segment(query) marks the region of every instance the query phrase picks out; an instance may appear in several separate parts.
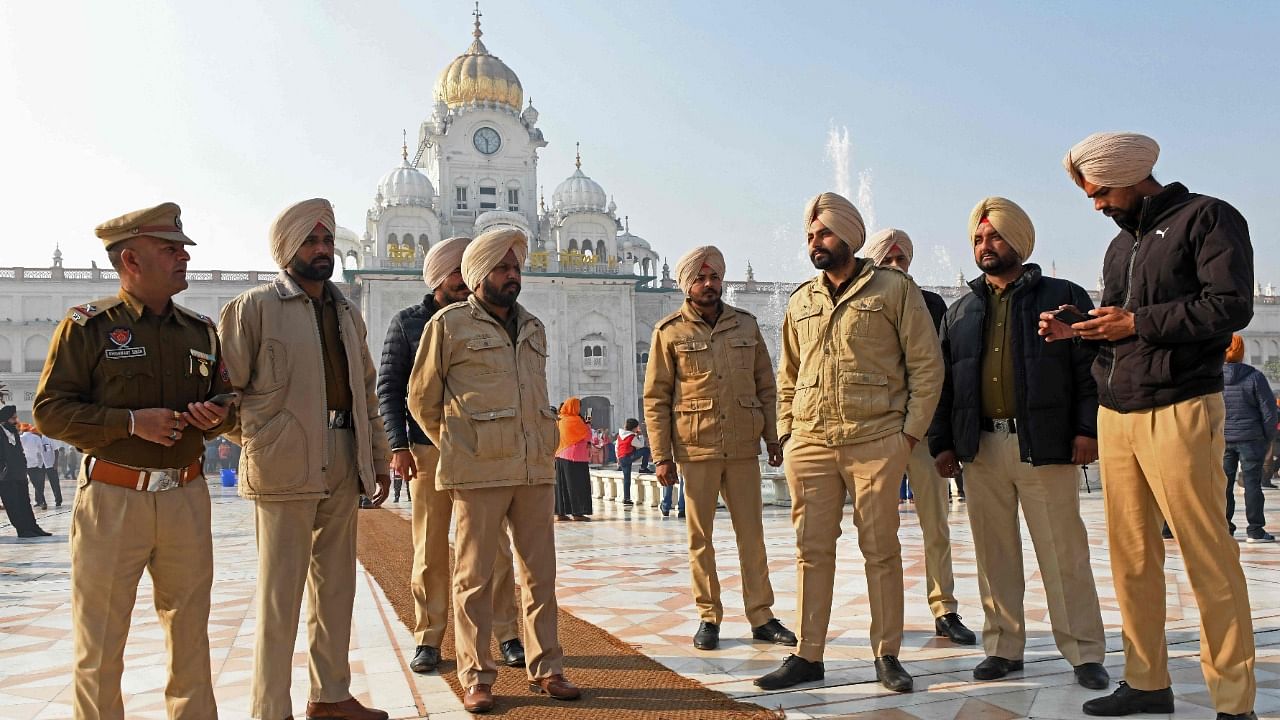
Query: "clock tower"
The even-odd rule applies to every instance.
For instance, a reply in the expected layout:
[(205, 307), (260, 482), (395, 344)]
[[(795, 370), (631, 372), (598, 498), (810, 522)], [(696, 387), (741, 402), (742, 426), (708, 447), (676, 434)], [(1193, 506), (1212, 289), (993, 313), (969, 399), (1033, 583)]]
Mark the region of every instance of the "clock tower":
[(477, 7), (472, 42), (466, 52), (453, 60), (440, 75), (435, 86), (434, 114), (420, 126), (417, 166), (422, 168), (438, 192), (438, 209), (442, 234), (473, 236), (495, 224), (520, 226), (533, 240), (538, 237), (537, 176), (537, 151), (548, 144), (536, 126), (538, 115), (531, 102), (524, 106), (523, 88), (514, 72), (496, 56), (491, 55), (481, 40), (480, 13)]

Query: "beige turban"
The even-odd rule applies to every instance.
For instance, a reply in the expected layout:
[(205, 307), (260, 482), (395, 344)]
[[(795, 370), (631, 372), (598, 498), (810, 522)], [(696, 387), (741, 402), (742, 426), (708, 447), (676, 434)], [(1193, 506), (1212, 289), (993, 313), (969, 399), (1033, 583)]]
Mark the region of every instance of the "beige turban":
[(988, 197), (977, 204), (971, 213), (968, 224), (969, 237), (971, 242), (978, 227), (985, 217), (1004, 240), (1008, 244), (1017, 252), (1021, 261), (1026, 262), (1032, 253), (1035, 241), (1034, 227), (1031, 220), (1022, 208), (1012, 201), (1001, 197)]
[(331, 233), (335, 232), (336, 225), (332, 205), (327, 199), (315, 198), (294, 204), (280, 213), (273, 222), (270, 230), (271, 252), (278, 267), (284, 268), (288, 265), (313, 229), (317, 224), (321, 224)]
[(722, 253), (713, 245), (695, 247), (679, 259), (675, 268), (676, 281), (681, 290), (687, 294), (695, 281), (703, 265), (707, 265), (723, 278), (726, 270), (726, 265)]
[(1075, 183), (1082, 187), (1085, 180), (1097, 186), (1116, 188), (1133, 186), (1150, 176), (1159, 155), (1159, 146), (1154, 139), (1140, 134), (1110, 132), (1093, 134), (1072, 147), (1063, 160), (1064, 166)]
[(445, 279), (454, 271), (460, 268), (464, 251), (471, 239), (466, 237), (454, 237), (442, 241), (430, 248), (425, 257), (423, 268), (423, 278), (427, 288), (433, 291), (444, 283)]
[(909, 264), (913, 256), (913, 247), (911, 239), (906, 232), (895, 228), (886, 228), (872, 235), (868, 240), (863, 254), (877, 265), (881, 264), (895, 246), (900, 248)]
[(823, 192), (811, 199), (806, 206), (804, 217), (805, 232), (814, 220), (819, 220), (838, 237), (852, 248), (855, 253), (863, 246), (866, 237), (864, 221), (856, 207), (845, 198), (835, 193)]
[(484, 277), (497, 266), (509, 250), (514, 251), (518, 263), (523, 267), (528, 251), (528, 239), (522, 231), (510, 228), (502, 228), (488, 231), (475, 238), (466, 247), (461, 260), (461, 270), (465, 282), (472, 290), (478, 292), (482, 285)]

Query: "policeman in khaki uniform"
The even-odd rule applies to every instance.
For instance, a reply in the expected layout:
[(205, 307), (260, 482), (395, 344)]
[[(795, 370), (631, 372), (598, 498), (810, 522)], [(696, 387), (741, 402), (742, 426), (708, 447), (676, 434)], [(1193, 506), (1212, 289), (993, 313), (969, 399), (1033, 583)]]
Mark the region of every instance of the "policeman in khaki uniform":
[(853, 518), (865, 564), (871, 618), (870, 637), (878, 679), (891, 691), (910, 692), (913, 680), (897, 659), (903, 632), (903, 576), (898, 532), (898, 489), (912, 447), (925, 436), (942, 388), (943, 370), (937, 335), (919, 289), (907, 275), (853, 256), (866, 239), (859, 211), (846, 199), (834, 193), (822, 193), (809, 202), (804, 215), (809, 259), (823, 273), (799, 287), (790, 298), (784, 319), (778, 378), (778, 433), (784, 444), (786, 474), (793, 499), (792, 518), (797, 531), (799, 648), (779, 669), (755, 681), (767, 690), (823, 679), (822, 658), (829, 621), (835, 575), (836, 546), (846, 493), (854, 496)]
[(171, 302), (172, 296), (186, 289), (187, 246), (196, 244), (183, 233), (178, 205), (166, 203), (112, 219), (95, 228), (120, 279), (120, 293), (72, 308), (55, 333), (34, 403), (34, 418), (42, 433), (80, 448), (86, 455), (79, 477), (70, 535), (72, 611), (75, 653), (72, 702), (77, 720), (119, 719), (125, 716), (120, 687), (124, 650), (139, 579), (145, 568), (152, 577), (156, 607), (170, 653), (166, 701), (169, 718), (217, 718), (211, 679), (208, 626), (213, 569), (209, 494), (202, 472), (203, 443), (227, 425), (228, 409), (207, 400), (229, 390), (214, 324), (209, 318)]
[(723, 496), (731, 518), (739, 550), (745, 609), (755, 639), (794, 646), (797, 638), (774, 617), (771, 609), (774, 599), (763, 538), (761, 484), (758, 455), (763, 438), (773, 467), (782, 463), (776, 432), (776, 393), (771, 360), (754, 316), (720, 301), (725, 262), (720, 251), (711, 245), (693, 249), (677, 262), (676, 277), (687, 298), (680, 309), (659, 321), (653, 334), (644, 390), (645, 413), (659, 482), (668, 487), (677, 482), (676, 465), (685, 479), (688, 514), (688, 538), (692, 588), (701, 621), (693, 646), (705, 650), (717, 649), (723, 612), (712, 537), (718, 494)]

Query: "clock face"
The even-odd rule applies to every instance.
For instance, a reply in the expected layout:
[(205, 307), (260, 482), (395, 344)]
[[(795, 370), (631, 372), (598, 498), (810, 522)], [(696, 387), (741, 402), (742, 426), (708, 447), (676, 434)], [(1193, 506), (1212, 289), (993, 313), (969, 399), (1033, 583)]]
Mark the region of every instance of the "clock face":
[(501, 139), (497, 131), (489, 127), (482, 127), (473, 135), (473, 146), (480, 152), (487, 155), (491, 155), (497, 152), (501, 145)]

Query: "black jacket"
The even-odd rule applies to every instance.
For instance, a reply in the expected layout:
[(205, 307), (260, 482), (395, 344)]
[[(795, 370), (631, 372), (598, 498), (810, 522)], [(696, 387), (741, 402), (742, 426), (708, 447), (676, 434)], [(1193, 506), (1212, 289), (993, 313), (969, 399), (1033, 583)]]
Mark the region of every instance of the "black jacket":
[(432, 295), (427, 294), (421, 303), (401, 310), (391, 321), (384, 341), (377, 383), (379, 410), (384, 422), (389, 444), (392, 450), (410, 449), (410, 445), (431, 445), (430, 440), (409, 413), (407, 407), (408, 383), (425, 324), (439, 308)]
[(1224, 398), (1226, 414), (1224, 425), (1225, 442), (1236, 443), (1265, 440), (1269, 441), (1276, 433), (1278, 418), (1276, 399), (1265, 376), (1255, 368), (1243, 363), (1227, 363), (1224, 367)]
[(1121, 412), (1148, 409), (1223, 390), (1222, 360), (1232, 334), (1248, 325), (1253, 313), (1253, 256), (1246, 219), (1230, 205), (1215, 198), (1190, 193), (1181, 183), (1174, 183), (1144, 200), (1136, 227), (1122, 227), (1106, 252), (1103, 269), (1104, 286), (1100, 305), (1126, 308), (1135, 314), (1136, 335), (1113, 343), (1101, 342), (1093, 370), (1102, 406)]
[(924, 297), (926, 307), (932, 318), (936, 329), (940, 328), (941, 323), (947, 309), (947, 305), (945, 301), (939, 294), (926, 290), (921, 290)]
[[(1096, 351), (1092, 344), (1076, 341), (1046, 343), (1037, 333), (1039, 313), (1071, 303), (1083, 312), (1093, 308), (1085, 289), (1062, 279), (1043, 277), (1038, 265), (1028, 263), (1024, 273), (1011, 288), (1012, 351), (1014, 355), (1017, 433), (1021, 459), (1034, 465), (1070, 464), (1075, 436), (1096, 437), (1097, 393), (1090, 371)], [(981, 368), (986, 342), (984, 330), (989, 291), (984, 275), (968, 283), (972, 290), (948, 309), (941, 327), (942, 350), (945, 368), (945, 383), (929, 434), (929, 449), (933, 456), (952, 449), (961, 461), (971, 461), (977, 454), (982, 421)]]

